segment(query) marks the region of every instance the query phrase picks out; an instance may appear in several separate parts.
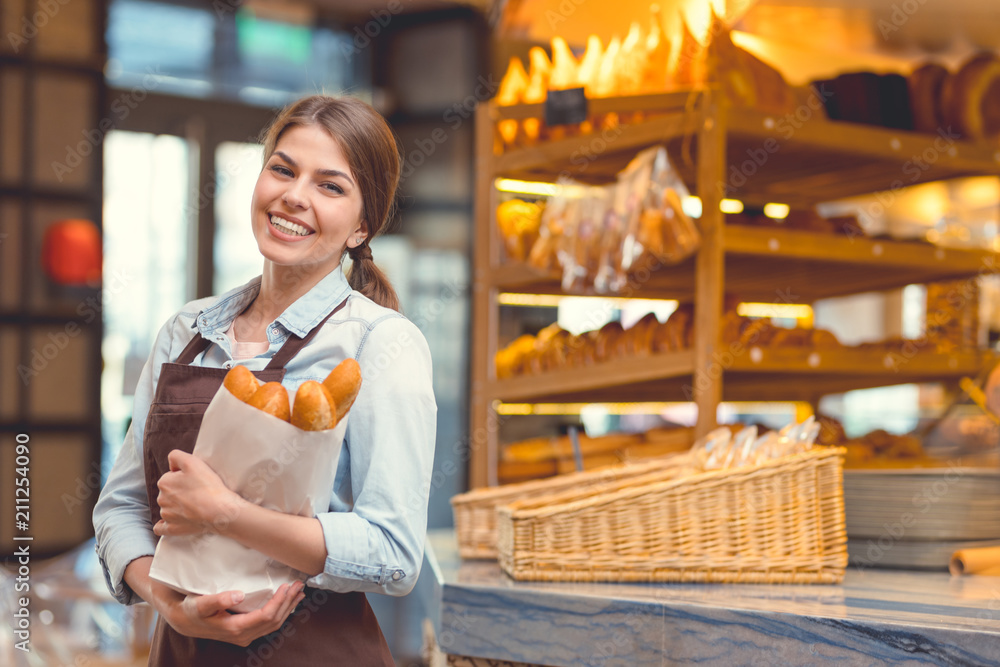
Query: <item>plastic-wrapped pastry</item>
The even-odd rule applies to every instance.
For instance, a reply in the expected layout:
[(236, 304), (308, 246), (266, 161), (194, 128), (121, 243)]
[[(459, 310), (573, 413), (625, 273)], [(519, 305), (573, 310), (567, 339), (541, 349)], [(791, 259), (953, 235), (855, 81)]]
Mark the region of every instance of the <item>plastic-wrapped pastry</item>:
[(511, 199), (500, 204), (497, 209), (496, 216), (499, 229), (504, 240), (505, 249), (509, 258), (514, 261), (523, 262), (527, 260), (528, 253), (538, 238), (543, 208), (536, 203), (515, 199)]

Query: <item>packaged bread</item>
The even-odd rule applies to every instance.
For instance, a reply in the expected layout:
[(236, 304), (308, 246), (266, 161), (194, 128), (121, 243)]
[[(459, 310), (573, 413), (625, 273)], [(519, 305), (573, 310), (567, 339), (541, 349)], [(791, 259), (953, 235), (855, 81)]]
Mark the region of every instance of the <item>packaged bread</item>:
[(298, 428), (309, 431), (319, 431), (333, 428), (337, 422), (337, 413), (335, 404), (328, 391), (321, 383), (310, 380), (301, 384), (296, 393), (291, 415), (291, 423)]
[(321, 383), (329, 393), (330, 398), (336, 407), (337, 422), (341, 421), (346, 415), (352, 406), (361, 388), (362, 380), (360, 366), (354, 358), (347, 358), (338, 364)]

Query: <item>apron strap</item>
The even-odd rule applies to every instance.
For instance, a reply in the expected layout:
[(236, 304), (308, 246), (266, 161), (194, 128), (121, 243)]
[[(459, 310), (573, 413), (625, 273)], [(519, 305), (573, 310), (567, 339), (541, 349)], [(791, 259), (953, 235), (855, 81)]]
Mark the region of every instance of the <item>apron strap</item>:
[[(323, 324), (333, 315), (346, 306), (348, 298), (346, 298), (337, 306), (302, 338), (293, 334), (272, 358), (264, 370), (281, 369), (316, 335)], [(211, 341), (197, 332), (174, 363), (187, 365), (192, 363), (197, 356), (209, 347)]]
[(266, 370), (283, 368), (287, 362), (291, 360), (302, 348), (312, 340), (326, 321), (345, 306), (348, 299), (346, 298), (337, 306), (302, 338), (293, 333), (279, 351), (273, 356), (271, 360), (265, 368)]

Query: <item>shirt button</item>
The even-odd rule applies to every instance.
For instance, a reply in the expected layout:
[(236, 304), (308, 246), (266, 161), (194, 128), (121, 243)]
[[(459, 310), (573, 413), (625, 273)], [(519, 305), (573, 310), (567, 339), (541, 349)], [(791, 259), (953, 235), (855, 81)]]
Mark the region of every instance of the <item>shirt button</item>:
[(392, 580), (397, 581), (401, 579), (403, 574), (399, 571), (397, 571), (392, 574)]
[(279, 331), (277, 327), (273, 327), (271, 330), (272, 335), (273, 335), (277, 336), (279, 333)]
[(224, 367), (225, 369), (229, 369), (233, 366), (232, 362), (226, 362), (224, 363)]

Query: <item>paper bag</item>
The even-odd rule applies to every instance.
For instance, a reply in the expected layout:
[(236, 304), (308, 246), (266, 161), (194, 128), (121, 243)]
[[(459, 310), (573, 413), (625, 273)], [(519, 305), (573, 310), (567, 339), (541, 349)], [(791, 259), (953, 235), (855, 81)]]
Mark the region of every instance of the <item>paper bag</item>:
[[(329, 510), (333, 483), (347, 425), (347, 416), (333, 429), (322, 431), (305, 431), (238, 400), (223, 385), (215, 395), (206, 410), (193, 452), (213, 469), (227, 486), (250, 502), (285, 513), (310, 517)], [(151, 578), (185, 594), (213, 594), (229, 590), (242, 590), (246, 598), (233, 610), (245, 613), (262, 607), (282, 584), (305, 580), (307, 575), (278, 562), (229, 538), (212, 533), (195, 536), (164, 536), (159, 539), (150, 571)]]

